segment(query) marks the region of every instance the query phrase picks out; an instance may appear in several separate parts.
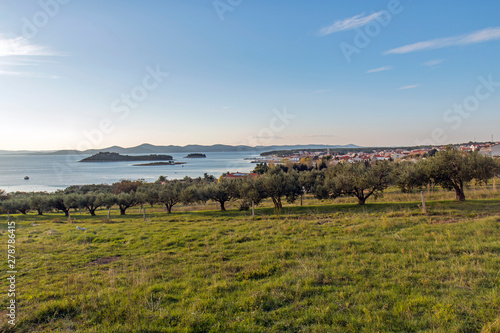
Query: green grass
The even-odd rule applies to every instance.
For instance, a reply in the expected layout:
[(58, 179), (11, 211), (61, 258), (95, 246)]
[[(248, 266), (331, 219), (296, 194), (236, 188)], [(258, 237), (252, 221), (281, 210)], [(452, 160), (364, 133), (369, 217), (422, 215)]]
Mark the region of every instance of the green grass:
[[(482, 198), (478, 196), (462, 204), (444, 197), (428, 203), (428, 215), (422, 214), (416, 194), (405, 202), (394, 193), (362, 207), (342, 200), (334, 204), (306, 198), (307, 206), (288, 206), (276, 215), (266, 202), (253, 220), (248, 212), (191, 211), (190, 207), (180, 207), (170, 216), (159, 207), (147, 210), (147, 218), (144, 222), (136, 207), (126, 216), (112, 215), (112, 221), (105, 222), (106, 211), (99, 211), (97, 218), (83, 213), (72, 213), (76, 223), (70, 223), (60, 214), (13, 216), (17, 226), (18, 324), (13, 330), (1, 314), (0, 330), (10, 332), (370, 332), (500, 332), (500, 196), (497, 192)], [(6, 218), (2, 216), (0, 239), (7, 243)], [(8, 299), (1, 291), (1, 308), (6, 309)], [(0, 278), (5, 281), (7, 268), (4, 262)], [(86, 232), (76, 231), (76, 225), (88, 227)], [(30, 226), (36, 217), (39, 226)]]

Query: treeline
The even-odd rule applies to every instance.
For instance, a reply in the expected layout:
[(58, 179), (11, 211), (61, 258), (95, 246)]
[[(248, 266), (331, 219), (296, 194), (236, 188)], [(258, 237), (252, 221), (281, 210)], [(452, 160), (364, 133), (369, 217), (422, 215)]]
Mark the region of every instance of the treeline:
[(39, 214), (55, 210), (64, 212), (67, 217), (71, 209), (85, 209), (93, 216), (98, 208), (118, 207), (122, 216), (129, 207), (148, 204), (152, 206), (162, 204), (170, 214), (176, 204), (205, 203), (210, 200), (219, 204), (221, 210), (225, 210), (226, 202), (240, 199), (240, 210), (247, 210), (252, 204), (257, 205), (267, 198), (271, 199), (276, 210), (281, 209), (283, 200), (292, 203), (305, 194), (311, 194), (320, 199), (334, 199), (338, 197), (355, 197), (361, 206), (371, 197), (378, 197), (390, 186), (396, 186), (403, 192), (407, 193), (438, 185), (447, 190), (455, 191), (456, 199), (462, 201), (466, 199), (465, 191), (468, 184), (473, 181), (484, 183), (500, 173), (500, 163), (493, 158), (480, 155), (476, 152), (464, 153), (451, 149), (438, 152), (434, 156), (415, 162), (406, 161), (398, 162), (381, 161), (373, 162), (340, 163), (328, 165), (319, 164), (315, 167), (302, 164), (268, 166), (264, 164), (257, 165), (255, 171), (261, 175), (255, 178), (249, 177), (233, 180), (222, 177), (218, 180), (214, 177), (207, 175), (194, 179), (187, 177), (181, 180), (167, 181), (163, 176), (154, 183), (146, 183), (126, 180), (110, 185), (95, 185), (71, 186), (64, 190), (49, 194), (41, 192), (31, 193), (18, 192), (0, 196), (0, 203), (4, 212), (18, 212), (25, 214), (30, 211), (35, 211)]

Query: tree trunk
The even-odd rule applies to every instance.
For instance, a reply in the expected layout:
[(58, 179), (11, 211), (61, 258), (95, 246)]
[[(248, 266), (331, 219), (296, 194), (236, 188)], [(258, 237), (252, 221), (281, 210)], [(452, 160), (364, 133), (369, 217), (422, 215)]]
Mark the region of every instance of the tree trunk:
[(125, 212), (127, 208), (123, 207), (120, 206), (120, 215), (126, 215)]
[(458, 187), (455, 188), (456, 195), (456, 199), (459, 201), (464, 201), (466, 200), (465, 195), (463, 189), (462, 189)]
[(170, 214), (172, 210), (172, 206), (167, 204), (165, 204), (168, 214)]
[(39, 215), (43, 215), (43, 211), (40, 209), (37, 210), (38, 214)]
[(225, 207), (225, 202), (223, 201), (219, 201), (220, 205), (220, 209), (221, 211), (225, 211), (226, 210)]
[(366, 201), (366, 198), (364, 196), (360, 196), (356, 198), (358, 198), (358, 204), (360, 205), (364, 205)]
[(272, 199), (273, 201), (275, 211), (276, 210), (281, 210), (282, 208), (281, 197), (273, 197)]
[(95, 211), (97, 209), (89, 209), (89, 211), (91, 215), (92, 216), (96, 216)]

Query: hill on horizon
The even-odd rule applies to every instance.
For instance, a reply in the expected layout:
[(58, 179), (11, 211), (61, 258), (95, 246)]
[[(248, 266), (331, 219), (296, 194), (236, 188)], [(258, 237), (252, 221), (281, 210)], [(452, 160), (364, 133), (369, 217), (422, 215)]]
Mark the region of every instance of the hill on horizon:
[[(32, 154), (55, 155), (78, 154), (96, 154), (100, 152), (115, 152), (121, 154), (148, 154), (171, 153), (191, 153), (196, 152), (200, 153), (215, 152), (261, 152), (270, 150), (301, 149), (315, 149), (338, 148), (359, 148), (361, 147), (353, 144), (343, 145), (320, 145), (316, 144), (302, 145), (283, 145), (259, 146), (251, 147), (253, 146), (239, 145), (235, 146), (219, 144), (211, 145), (193, 145), (179, 146), (175, 145), (159, 146), (145, 143), (134, 147), (125, 148), (120, 146), (113, 146), (101, 149), (91, 149), (82, 151), (74, 150), (42, 151), (31, 151), (26, 153)], [(0, 153), (17, 153), (14, 151), (0, 151)]]

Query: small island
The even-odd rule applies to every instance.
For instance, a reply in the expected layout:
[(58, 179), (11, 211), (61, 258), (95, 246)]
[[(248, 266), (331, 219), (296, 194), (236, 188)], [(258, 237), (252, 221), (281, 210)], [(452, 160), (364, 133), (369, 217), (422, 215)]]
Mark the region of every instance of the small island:
[(170, 161), (168, 162), (154, 162), (150, 163), (134, 164), (131, 166), (158, 166), (173, 165), (177, 165), (186, 164), (186, 162), (176, 162)]
[(185, 158), (206, 158), (206, 155), (201, 153), (191, 153), (184, 157)]
[(169, 161), (173, 160), (173, 157), (169, 155), (158, 155), (154, 154), (150, 155), (140, 155), (138, 156), (122, 155), (112, 152), (99, 152), (99, 153), (83, 159), (78, 162), (115, 162), (138, 161)]

